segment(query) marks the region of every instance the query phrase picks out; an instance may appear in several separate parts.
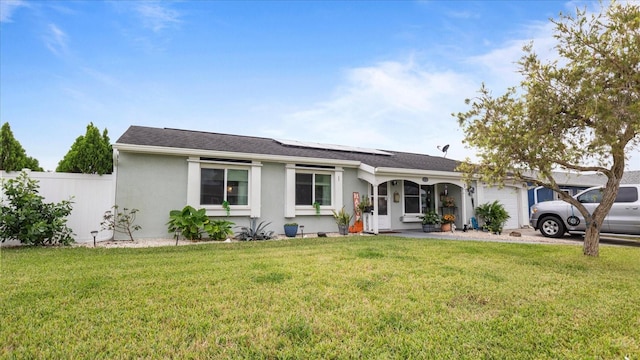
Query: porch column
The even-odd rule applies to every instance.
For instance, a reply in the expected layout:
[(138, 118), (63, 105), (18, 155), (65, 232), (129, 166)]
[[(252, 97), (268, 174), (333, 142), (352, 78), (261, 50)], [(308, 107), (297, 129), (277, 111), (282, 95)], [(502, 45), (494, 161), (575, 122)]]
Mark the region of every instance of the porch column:
[(373, 210), (373, 233), (377, 235), (379, 233), (379, 229), (378, 208), (378, 195), (379, 197), (378, 188), (378, 184), (373, 184), (373, 192), (372, 196)]
[(468, 218), (467, 211), (467, 206), (468, 196), (467, 198), (468, 193), (467, 188), (463, 187), (462, 188), (461, 190), (462, 194), (462, 203), (461, 212), (462, 220), (461, 224), (463, 228), (466, 223), (467, 225), (466, 220)]

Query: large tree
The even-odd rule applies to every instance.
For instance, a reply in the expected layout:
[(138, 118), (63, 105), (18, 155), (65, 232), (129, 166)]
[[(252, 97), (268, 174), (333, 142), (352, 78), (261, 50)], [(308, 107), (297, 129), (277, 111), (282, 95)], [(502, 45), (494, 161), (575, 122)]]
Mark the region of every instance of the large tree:
[[(477, 98), (465, 100), (471, 108), (466, 112), (455, 114), (465, 133), (465, 143), (478, 150), (478, 161), (474, 164), (468, 161), (460, 167), (466, 174), (486, 182), (500, 185), (510, 178), (529, 181), (553, 189), (564, 200), (576, 207), (584, 217), (587, 225), (583, 250), (586, 255), (599, 256), (600, 228), (616, 197), (624, 170), (627, 153), (638, 146), (640, 141), (640, 4), (632, 2), (620, 3), (612, 2), (598, 14), (590, 14), (578, 8), (574, 16), (560, 14), (559, 19), (553, 21), (558, 59), (554, 61), (542, 61), (529, 44), (523, 48), (524, 53), (518, 63), (523, 79), (519, 86), (510, 88), (503, 95), (495, 97), (483, 84)], [(604, 174), (607, 179), (600, 205), (590, 214), (583, 205), (560, 190), (551, 173), (556, 168), (578, 173), (593, 172)]]
[(56, 172), (86, 173), (84, 174), (108, 174), (112, 173), (113, 167), (113, 152), (106, 128), (101, 135), (99, 129), (91, 123), (86, 127), (86, 132), (84, 136), (79, 136), (72, 145), (69, 151), (59, 163)]
[(27, 156), (23, 147), (15, 138), (8, 122), (5, 122), (0, 129), (0, 170), (11, 171), (18, 171), (24, 169), (30, 169), (34, 171), (43, 171), (37, 159)]

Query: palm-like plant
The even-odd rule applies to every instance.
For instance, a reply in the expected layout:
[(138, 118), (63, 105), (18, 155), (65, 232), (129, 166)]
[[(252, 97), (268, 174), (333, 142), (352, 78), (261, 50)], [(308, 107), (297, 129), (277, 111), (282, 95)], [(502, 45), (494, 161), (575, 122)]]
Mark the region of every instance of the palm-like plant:
[(497, 200), (493, 201), (495, 202), (482, 204), (476, 207), (476, 215), (484, 220), (484, 225), (489, 231), (494, 232), (501, 232), (505, 222), (510, 218), (510, 216), (502, 204)]
[(257, 218), (251, 218), (250, 223), (248, 227), (241, 227), (241, 231), (238, 235), (237, 238), (244, 241), (267, 240), (272, 239), (275, 235), (275, 231), (267, 231), (266, 228), (271, 222), (265, 224), (265, 220), (257, 224)]

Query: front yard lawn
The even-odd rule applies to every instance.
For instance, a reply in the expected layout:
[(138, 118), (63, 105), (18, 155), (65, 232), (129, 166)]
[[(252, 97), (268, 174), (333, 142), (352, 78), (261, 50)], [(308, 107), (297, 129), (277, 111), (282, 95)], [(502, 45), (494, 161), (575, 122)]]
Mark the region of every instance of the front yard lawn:
[(602, 247), (600, 258), (584, 257), (580, 247), (573, 246), (422, 240), (380, 236), (290, 240), (138, 249), (48, 248), (1, 249), (0, 358), (425, 358), (444, 359), (477, 358), (516, 359), (609, 359), (640, 358), (640, 248)]

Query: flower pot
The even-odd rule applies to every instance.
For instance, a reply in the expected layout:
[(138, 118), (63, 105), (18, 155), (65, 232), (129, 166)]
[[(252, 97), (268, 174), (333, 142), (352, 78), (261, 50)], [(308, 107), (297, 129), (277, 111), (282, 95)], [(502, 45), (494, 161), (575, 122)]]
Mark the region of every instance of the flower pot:
[(441, 226), (441, 230), (442, 232), (446, 232), (451, 231), (451, 223), (443, 223)]
[(438, 226), (435, 224), (422, 224), (422, 228), (424, 232), (435, 232), (438, 230)]
[(344, 235), (348, 235), (348, 225), (338, 225), (339, 230), (339, 234)]
[(284, 225), (284, 231), (286, 236), (289, 237), (295, 237), (298, 231), (298, 225)]

